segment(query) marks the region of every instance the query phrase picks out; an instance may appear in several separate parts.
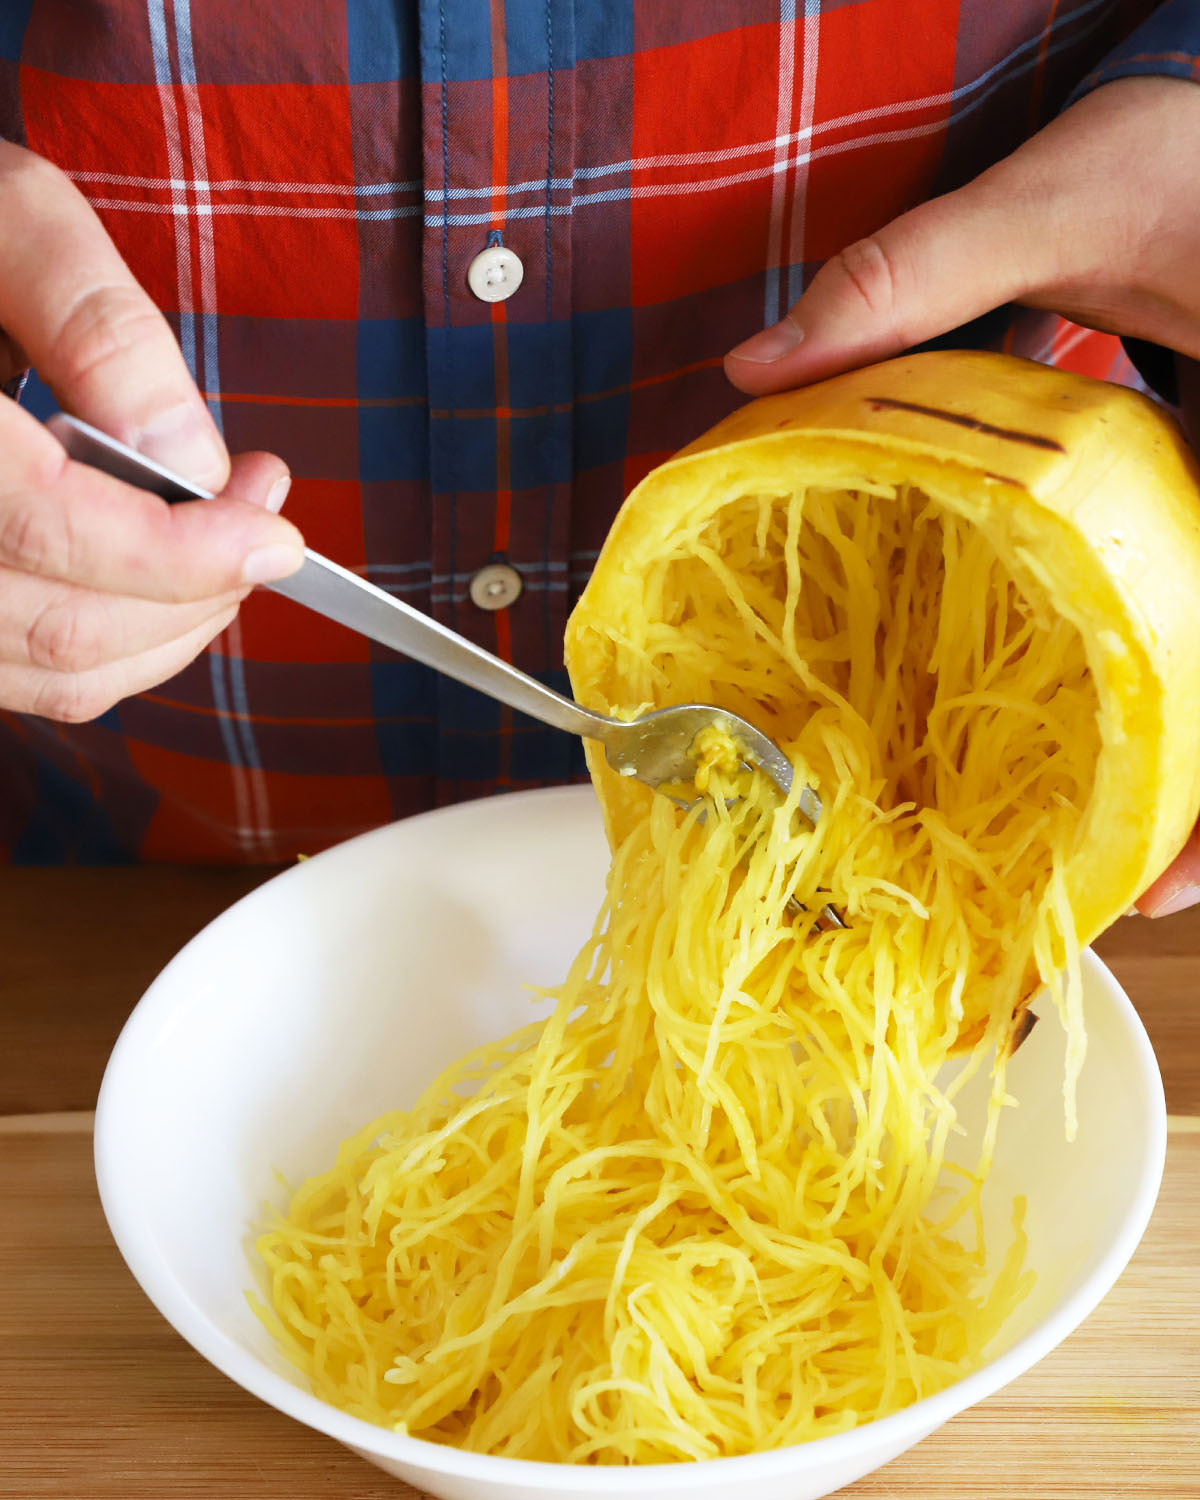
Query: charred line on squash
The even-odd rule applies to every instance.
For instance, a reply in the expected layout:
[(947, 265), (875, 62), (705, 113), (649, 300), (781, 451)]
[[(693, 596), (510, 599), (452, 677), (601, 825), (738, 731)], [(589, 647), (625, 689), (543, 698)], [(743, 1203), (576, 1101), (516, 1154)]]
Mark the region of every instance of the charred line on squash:
[(1048, 451), (1065, 452), (1063, 445), (1056, 440), (1042, 435), (997, 426), (965, 414), (952, 412), (942, 409), (892, 398), (871, 396), (866, 398), (875, 409), (888, 409), (905, 411), (930, 417), (1007, 441), (1016, 442)]
[(1024, 1009), (1018, 1016), (1009, 1042), (1007, 1054), (1010, 1058), (1014, 1055), (1031, 1033), (1040, 1018), (1029, 1009)]

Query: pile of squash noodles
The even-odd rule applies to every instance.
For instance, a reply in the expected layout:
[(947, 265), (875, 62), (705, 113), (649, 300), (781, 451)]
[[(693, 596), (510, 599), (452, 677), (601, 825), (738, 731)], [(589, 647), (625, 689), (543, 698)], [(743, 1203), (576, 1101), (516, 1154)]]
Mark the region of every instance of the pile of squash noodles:
[[(984, 1247), (979, 1197), (1006, 1097), (1003, 1066), (1029, 996), (1045, 984), (1069, 1031), (1069, 1075), (1082, 1059), (1079, 966), (1062, 871), (1087, 806), (1098, 748), (1097, 703), (1081, 640), (1018, 563), (917, 489), (733, 496), (669, 535), (645, 577), (645, 629), (614, 632), (611, 654), (627, 712), (667, 701), (714, 701), (760, 725), (783, 745), (798, 771), (787, 802), (717, 734), (703, 745), (692, 810), (647, 792), (645, 813), (614, 849), (605, 905), (545, 1019), (474, 1053), (433, 1082), (414, 1106), (373, 1121), (341, 1147), (335, 1164), (303, 1185), (258, 1241), (272, 1289), (262, 1316), (321, 1397), (369, 1421), (437, 1442), (498, 1455), (571, 1463), (642, 1464), (745, 1454), (842, 1432), (941, 1389), (981, 1362), (987, 1343), (1028, 1288), (1019, 1201), (1010, 1244)], [(977, 1162), (947, 1163), (959, 1088), (986, 1066), (994, 1070), (988, 1126)], [(806, 782), (824, 799), (816, 830), (799, 814), (796, 798)], [(850, 928), (818, 932), (814, 913), (832, 899)]]

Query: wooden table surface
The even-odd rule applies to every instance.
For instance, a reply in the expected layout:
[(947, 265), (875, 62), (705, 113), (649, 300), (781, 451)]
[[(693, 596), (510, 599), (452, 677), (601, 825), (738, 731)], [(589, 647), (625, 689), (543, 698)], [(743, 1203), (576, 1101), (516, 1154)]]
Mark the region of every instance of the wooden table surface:
[[(414, 1500), (418, 1493), (253, 1399), (206, 1364), (155, 1312), (127, 1272), (106, 1232), (91, 1173), (91, 1114), (104, 1061), (124, 1019), (153, 974), (190, 935), (269, 873), (146, 868), (110, 870), (0, 870), (0, 1497), (137, 1500), (176, 1495), (216, 1500)], [(1162, 1064), (1171, 1123), (1165, 1184), (1146, 1239), (1115, 1289), (1082, 1328), (1034, 1370), (882, 1470), (841, 1492), (854, 1500), (1074, 1500), (1140, 1496), (1155, 1500), (1200, 1500), (1200, 910), (1158, 923), (1124, 920), (1097, 946), (1140, 1009)]]

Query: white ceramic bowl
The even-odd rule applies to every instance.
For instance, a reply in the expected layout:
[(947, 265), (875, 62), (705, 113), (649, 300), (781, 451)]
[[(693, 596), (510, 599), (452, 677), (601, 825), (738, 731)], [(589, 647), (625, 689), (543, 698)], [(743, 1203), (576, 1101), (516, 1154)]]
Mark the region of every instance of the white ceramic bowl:
[(111, 1057), (96, 1114), (96, 1166), (104, 1209), (124, 1259), (159, 1310), (198, 1351), (248, 1391), (413, 1484), (447, 1500), (563, 1500), (683, 1495), (710, 1500), (817, 1500), (884, 1463), (1034, 1364), (1091, 1312), (1126, 1264), (1145, 1228), (1156, 1196), (1166, 1146), (1161, 1080), (1146, 1035), (1128, 999), (1097, 959), (1085, 959), (1089, 1052), (1080, 1092), (1078, 1141), (1064, 1143), (1061, 1100), (1064, 1040), (1056, 1020), (1047, 1016), (1013, 1062), (1010, 1084), (1023, 1105), (1007, 1114), (987, 1198), (996, 1246), (1006, 1246), (1012, 1193), (1028, 1195), (1029, 1264), (1037, 1271), (1037, 1287), (1004, 1330), (987, 1365), (941, 1393), (858, 1430), (792, 1448), (738, 1458), (620, 1470), (532, 1463), (462, 1452), (387, 1432), (344, 1414), (314, 1397), (250, 1312), (243, 1293), (257, 1278), (247, 1250), (264, 1202), (282, 1198), (276, 1170), (294, 1183), (331, 1161), (337, 1142), (376, 1114), (409, 1101), (434, 1074), (472, 1044), (499, 1036), (532, 1015), (524, 984), (560, 980), (598, 909), (608, 858), (591, 792), (578, 788), (509, 796), (431, 813), (350, 841), (273, 879), (216, 920), (171, 962), (135, 1009)]

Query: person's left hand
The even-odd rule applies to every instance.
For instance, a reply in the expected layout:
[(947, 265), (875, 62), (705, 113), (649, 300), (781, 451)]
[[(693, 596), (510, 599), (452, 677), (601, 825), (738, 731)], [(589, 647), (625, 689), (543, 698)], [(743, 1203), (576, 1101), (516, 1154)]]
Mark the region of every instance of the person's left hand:
[[(805, 384), (901, 353), (1010, 301), (1053, 311), (1088, 327), (1147, 340), (1177, 351), (1184, 420), (1194, 446), (1200, 445), (1200, 87), (1188, 80), (1134, 76), (1099, 87), (966, 187), (918, 206), (828, 261), (784, 319), (729, 351), (724, 366), (733, 384), (753, 396)], [(1148, 916), (1164, 915), (1200, 901), (1200, 827), (1181, 854), (1138, 902)]]
[(753, 396), (804, 384), (899, 354), (1010, 301), (1053, 311), (1088, 327), (1150, 341), (1200, 360), (1200, 86), (1168, 77), (1133, 77), (1099, 87), (966, 187), (920, 205), (829, 260), (783, 320), (737, 346), (726, 357), (726, 371), (734, 385)]

